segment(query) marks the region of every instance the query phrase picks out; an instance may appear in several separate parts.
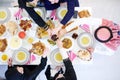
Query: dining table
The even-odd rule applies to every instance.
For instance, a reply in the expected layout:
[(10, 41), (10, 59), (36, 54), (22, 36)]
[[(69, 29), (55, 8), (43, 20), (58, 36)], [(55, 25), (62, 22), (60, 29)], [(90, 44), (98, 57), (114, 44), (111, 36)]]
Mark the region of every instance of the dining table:
[[(55, 45), (49, 43), (49, 41), (47, 41), (51, 38), (48, 36), (44, 38), (38, 38), (36, 34), (36, 29), (37, 31), (38, 26), (27, 13), (24, 9), (20, 10), (20, 8), (14, 7), (10, 7), (8, 8), (4, 8), (0, 9), (1, 10), (5, 11), (7, 15), (6, 14), (6, 19), (2, 20), (1, 18), (0, 23), (0, 24), (5, 25), (6, 29), (5, 33), (4, 34), (0, 36), (0, 39), (3, 40), (5, 39), (7, 43), (5, 50), (0, 52), (0, 65), (7, 65), (7, 62), (9, 58), (12, 58), (13, 60), (13, 64), (28, 65), (37, 65), (40, 63), (41, 55), (36, 54), (32, 53), (30, 53), (30, 51), (32, 48), (34, 43), (39, 42), (43, 43), (46, 48), (48, 49), (47, 54), (49, 54), (48, 57), (48, 64), (52, 64), (56, 63), (57, 66), (57, 62), (54, 61), (54, 56), (53, 51), (54, 53), (56, 49), (57, 50), (59, 51), (59, 47), (55, 44)], [(64, 38), (68, 38), (71, 39), (72, 43), (72, 47), (69, 49), (64, 49), (67, 51), (65, 52), (72, 51), (75, 55), (76, 56), (73, 61), (72, 59), (73, 64), (77, 64), (81, 63), (86, 64), (92, 64), (94, 60), (94, 54), (98, 54), (110, 56), (114, 55), (115, 52), (116, 51), (111, 49), (102, 43), (96, 40), (94, 36), (94, 33), (97, 28), (102, 24), (102, 20), (104, 19), (89, 17), (91, 18), (73, 18), (69, 21), (73, 21), (69, 26), (68, 24), (67, 28), (76, 27), (76, 26), (78, 27), (77, 29), (70, 32), (64, 35), (62, 39), (61, 40)], [(84, 49), (82, 50), (86, 50), (86, 47), (84, 46), (81, 47), (81, 43), (80, 45), (79, 40), (80, 39), (82, 33), (87, 33), (88, 36), (90, 36), (91, 42), (90, 48), (91, 47), (95, 50), (91, 53), (91, 59), (88, 61), (82, 60), (82, 59), (78, 57), (78, 51)], [(15, 35), (11, 35), (9, 31), (6, 26), (6, 23), (10, 21), (12, 21), (16, 23), (17, 25), (17, 31), (13, 34)], [(22, 20), (30, 20), (31, 22), (31, 27), (27, 30), (21, 29), (20, 25), (20, 21)], [(22, 51), (26, 53), (25, 55), (27, 56), (24, 61), (19, 61), (16, 57), (17, 53), (19, 52)], [(18, 39), (14, 41), (19, 41), (18, 42), (19, 46), (16, 48), (10, 45), (14, 44), (14, 42), (12, 44), (12, 39)], [(20, 37), (20, 32), (24, 32), (25, 37), (24, 38)], [(7, 59), (4, 61), (3, 59), (2, 61), (3, 55), (7, 55)], [(79, 36), (75, 39), (74, 37), (73, 39), (73, 34), (77, 34)], [(41, 13), (41, 16), (44, 20), (45, 15), (46, 14)], [(53, 20), (55, 21), (51, 21), (56, 25), (57, 25), (57, 21)], [(43, 9), (39, 8), (35, 10), (43, 11)], [(32, 39), (32, 42), (28, 41), (31, 39)]]

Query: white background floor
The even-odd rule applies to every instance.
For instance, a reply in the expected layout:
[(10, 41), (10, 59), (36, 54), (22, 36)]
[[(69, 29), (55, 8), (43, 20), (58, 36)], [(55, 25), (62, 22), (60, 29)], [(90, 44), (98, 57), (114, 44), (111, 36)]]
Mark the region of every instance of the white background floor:
[[(120, 80), (120, 75), (119, 77), (120, 71), (120, 49), (119, 47), (118, 51), (116, 51), (114, 55), (110, 56), (98, 54), (93, 54), (93, 59), (92, 63), (88, 64), (85, 64), (78, 62), (79, 63), (78, 65), (74, 65), (75, 70), (77, 75), (78, 80)], [(120, 0), (80, 0), (80, 3), (81, 7), (92, 7), (93, 10), (92, 11), (93, 15), (91, 16), (99, 18), (103, 18), (114, 21), (115, 22), (119, 24), (120, 24)], [(10, 6), (10, 3), (8, 3), (8, 0), (1, 0), (0, 1), (0, 6), (3, 6), (3, 8), (5, 4), (8, 6)], [(45, 80), (44, 72), (39, 75), (41, 76), (38, 76), (37, 80)], [(2, 66), (0, 66), (0, 76), (2, 76)], [(9, 0), (10, 1), (11, 1), (13, 0)]]

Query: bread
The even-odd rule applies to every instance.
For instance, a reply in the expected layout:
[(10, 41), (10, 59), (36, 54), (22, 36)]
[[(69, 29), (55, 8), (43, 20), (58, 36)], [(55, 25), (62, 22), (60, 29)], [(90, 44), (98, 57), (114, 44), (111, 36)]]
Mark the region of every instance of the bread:
[(11, 35), (15, 35), (18, 30), (18, 28), (17, 23), (13, 21), (10, 21), (6, 23), (7, 30), (8, 30)]
[(79, 12), (78, 13), (79, 17), (81, 18), (85, 18), (86, 17), (87, 18), (91, 16), (88, 10), (83, 10)]

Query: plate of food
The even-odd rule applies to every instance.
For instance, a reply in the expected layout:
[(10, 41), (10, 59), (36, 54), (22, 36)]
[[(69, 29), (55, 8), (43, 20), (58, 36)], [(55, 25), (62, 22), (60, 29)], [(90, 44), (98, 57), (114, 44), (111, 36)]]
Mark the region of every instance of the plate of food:
[(78, 57), (82, 60), (86, 61), (90, 61), (92, 58), (92, 57), (91, 53), (87, 50), (83, 49), (84, 50), (79, 50), (78, 53)]
[(0, 53), (0, 61), (4, 63), (6, 63), (8, 60), (9, 59), (9, 55), (5, 53)]
[(26, 17), (25, 17), (21, 18), (21, 19), (19, 23), (20, 28), (25, 31), (29, 30), (32, 26), (32, 20)]
[(7, 30), (10, 34), (11, 35), (13, 36), (17, 34), (18, 30), (18, 25), (16, 21), (8, 21), (6, 24)]
[(87, 48), (93, 46), (94, 42), (93, 36), (89, 33), (87, 32), (82, 32), (84, 33), (80, 33), (77, 39), (77, 44), (78, 42), (79, 47), (83, 48)]
[(9, 39), (8, 44), (9, 48), (14, 49), (12, 50), (19, 49), (22, 45), (22, 38), (21, 40), (18, 36), (14, 36)]
[(88, 18), (92, 16), (92, 8), (90, 7), (78, 7), (74, 8), (78, 11), (78, 16), (81, 18)]
[(0, 8), (0, 23), (4, 23), (8, 21), (10, 19), (11, 15), (11, 13), (9, 9), (7, 8)]
[(2, 24), (0, 24), (0, 37), (6, 36), (5, 35), (7, 32), (6, 26)]
[(44, 29), (40, 27), (37, 27), (36, 32), (37, 39), (38, 38), (45, 38), (49, 36), (48, 32)]
[(63, 49), (68, 50), (66, 51), (72, 50), (72, 49), (74, 46), (74, 42), (73, 38), (72, 38), (68, 36), (63, 36), (65, 37), (61, 38), (62, 45)]
[(57, 48), (53, 50), (50, 54), (50, 60), (52, 64), (57, 65), (63, 65), (63, 60), (59, 50), (59, 48)]
[(6, 49), (8, 45), (7, 43), (7, 39), (5, 37), (4, 39), (0, 39), (0, 52), (4, 52)]
[(67, 7), (65, 6), (61, 6), (63, 7), (59, 7), (57, 10), (57, 17), (60, 19), (58, 20), (62, 20), (66, 14), (67, 12)]
[(27, 49), (23, 48), (21, 48), (19, 49), (14, 51), (13, 56), (12, 54), (13, 62), (16, 64), (22, 64), (20, 65), (25, 64), (29, 61), (30, 57), (30, 54)]
[(39, 56), (41, 56), (44, 52), (46, 48), (45, 44), (43, 42), (39, 41), (35, 42), (32, 44), (32, 49), (31, 49), (33, 53)]

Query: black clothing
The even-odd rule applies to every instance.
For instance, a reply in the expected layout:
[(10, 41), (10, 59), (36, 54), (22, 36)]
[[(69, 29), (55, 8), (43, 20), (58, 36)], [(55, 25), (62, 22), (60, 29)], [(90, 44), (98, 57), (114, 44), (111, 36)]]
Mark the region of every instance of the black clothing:
[[(33, 7), (27, 7), (26, 4), (27, 0), (18, 0), (18, 3), (20, 8), (24, 8), (30, 16), (36, 23), (37, 25), (45, 29), (48, 27), (46, 23), (41, 17), (41, 16), (38, 15), (35, 11)], [(28, 2), (29, 2), (29, 1), (28, 0)]]
[[(65, 59), (63, 61), (66, 69), (64, 74), (63, 74), (66, 80), (77, 80), (77, 78), (72, 64), (70, 60), (69, 59), (69, 58)], [(58, 70), (58, 74), (57, 72), (54, 77), (51, 77), (50, 68), (51, 70), (50, 65), (48, 65), (48, 66), (45, 73), (47, 80), (55, 80), (59, 73), (63, 73), (62, 69), (61, 68), (59, 72)]]
[[(45, 68), (47, 61), (47, 57), (45, 58), (41, 58), (41, 62), (35, 69), (31, 70), (30, 71), (31, 67), (29, 66), (33, 66), (31, 65), (22, 65), (24, 66), (20, 65), (19, 67), (23, 67), (24, 71), (24, 73), (22, 74), (18, 72), (16, 68), (18, 66), (9, 67), (5, 74), (7, 80), (35, 80), (35, 79), (41, 71)], [(30, 69), (28, 68), (30, 67)]]

